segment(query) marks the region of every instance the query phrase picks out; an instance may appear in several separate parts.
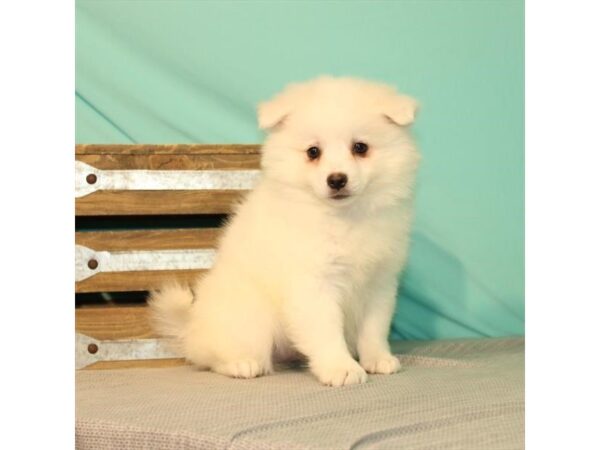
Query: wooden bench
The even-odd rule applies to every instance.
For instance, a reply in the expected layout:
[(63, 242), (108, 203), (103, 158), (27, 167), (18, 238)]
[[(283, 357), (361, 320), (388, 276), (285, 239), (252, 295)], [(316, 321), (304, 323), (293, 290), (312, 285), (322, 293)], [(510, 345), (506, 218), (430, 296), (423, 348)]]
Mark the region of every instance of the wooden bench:
[(252, 188), (259, 174), (259, 145), (76, 145), (76, 285), (76, 368), (90, 369), (136, 367), (161, 367), (184, 363), (152, 330), (148, 320), (145, 300), (147, 291), (158, 287), (168, 279), (188, 283), (211, 266), (219, 228), (213, 225), (220, 223), (246, 191)]

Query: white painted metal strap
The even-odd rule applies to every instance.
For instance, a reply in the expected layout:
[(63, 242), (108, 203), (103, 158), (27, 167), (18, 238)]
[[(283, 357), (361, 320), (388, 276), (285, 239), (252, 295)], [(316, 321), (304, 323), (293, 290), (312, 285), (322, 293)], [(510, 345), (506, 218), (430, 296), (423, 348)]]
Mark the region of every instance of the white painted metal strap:
[(260, 174), (260, 170), (101, 170), (80, 161), (76, 161), (75, 174), (75, 194), (76, 198), (82, 197), (99, 190), (236, 190), (248, 190), (253, 188)]
[[(163, 339), (137, 339), (123, 340), (103, 341), (97, 340), (82, 334), (76, 332), (76, 368), (80, 369), (90, 365), (98, 361), (115, 361), (134, 360), (174, 358), (181, 357), (171, 349), (167, 340)], [(90, 352), (91, 344), (96, 353)]]
[[(97, 251), (81, 245), (76, 245), (75, 252), (75, 262), (76, 282), (81, 281), (98, 273), (104, 272), (142, 271), (155, 270), (182, 270), (205, 269), (212, 267), (216, 253), (214, 249), (161, 250), (143, 251), (121, 251), (117, 252)], [(95, 260), (96, 264), (91, 264), (91, 269), (89, 262)]]

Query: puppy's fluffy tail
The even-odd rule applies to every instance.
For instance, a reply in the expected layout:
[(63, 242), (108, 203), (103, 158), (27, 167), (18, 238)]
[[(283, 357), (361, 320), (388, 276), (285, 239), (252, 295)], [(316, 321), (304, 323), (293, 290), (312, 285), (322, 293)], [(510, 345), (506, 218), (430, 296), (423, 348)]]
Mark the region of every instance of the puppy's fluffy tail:
[(194, 297), (193, 293), (189, 287), (185, 287), (178, 284), (169, 284), (162, 287), (160, 290), (151, 292), (148, 302), (151, 312), (151, 321), (154, 328), (161, 336), (169, 337), (180, 338), (185, 325), (187, 322)]

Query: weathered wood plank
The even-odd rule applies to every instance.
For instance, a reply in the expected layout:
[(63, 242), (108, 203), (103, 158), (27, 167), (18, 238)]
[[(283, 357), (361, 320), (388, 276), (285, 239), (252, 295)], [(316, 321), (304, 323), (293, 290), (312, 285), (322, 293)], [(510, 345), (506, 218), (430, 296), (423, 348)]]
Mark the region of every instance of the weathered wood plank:
[[(144, 339), (161, 337), (152, 329), (149, 315), (150, 311), (147, 306), (125, 306), (114, 305), (110, 306), (96, 306), (75, 308), (75, 331), (100, 341), (108, 341), (128, 339)], [(168, 358), (164, 359), (134, 360), (104, 361), (98, 361), (84, 368), (85, 370), (92, 369), (100, 369), (152, 368), (177, 366), (187, 364), (183, 358)]]
[(199, 154), (203, 155), (208, 154), (258, 154), (260, 150), (260, 145), (256, 144), (77, 144), (75, 151), (76, 155), (93, 154), (120, 154), (139, 155), (162, 154), (169, 154), (173, 155), (178, 154)]
[[(131, 251), (154, 250), (207, 249), (216, 247), (220, 229), (176, 229), (172, 230), (101, 231), (97, 232), (77, 232), (75, 238), (76, 244), (85, 246), (96, 251)], [(174, 280), (188, 284), (194, 281), (204, 270), (166, 270), (164, 271), (109, 272), (100, 272), (91, 277), (76, 283), (75, 289), (77, 293), (94, 292), (143, 291), (156, 288), (170, 280)]]
[(99, 273), (75, 284), (75, 293), (104, 292), (110, 292), (143, 291), (157, 289), (166, 283), (173, 281), (186, 285), (190, 285), (206, 270), (164, 270), (160, 271), (113, 272)]
[(220, 191), (210, 190), (202, 191), (99, 191), (80, 198), (76, 199), (76, 215), (82, 216), (123, 215), (153, 215), (170, 214), (174, 215), (189, 214), (227, 214), (232, 212), (236, 203), (240, 201), (248, 191)]
[(163, 368), (180, 366), (185, 365), (190, 365), (182, 358), (171, 358), (167, 359), (137, 360), (111, 361), (99, 361), (84, 368), (81, 370), (101, 370), (120, 369), (143, 368)]
[(88, 154), (76, 155), (76, 159), (100, 170), (245, 170), (258, 169), (260, 165), (260, 155), (256, 154), (165, 154), (161, 153), (144, 155), (134, 154)]
[(75, 237), (76, 244), (85, 246), (91, 249), (99, 251), (129, 251), (152, 250), (169, 250), (192, 249), (215, 248), (219, 236), (222, 230), (213, 228), (205, 228), (203, 229), (183, 229), (116, 231), (76, 232)]
[(75, 325), (76, 331), (80, 333), (98, 340), (110, 340), (144, 338), (154, 338), (159, 336), (153, 330), (150, 324), (149, 315), (149, 308), (145, 306), (123, 306), (116, 305), (112, 306), (92, 306), (75, 308)]

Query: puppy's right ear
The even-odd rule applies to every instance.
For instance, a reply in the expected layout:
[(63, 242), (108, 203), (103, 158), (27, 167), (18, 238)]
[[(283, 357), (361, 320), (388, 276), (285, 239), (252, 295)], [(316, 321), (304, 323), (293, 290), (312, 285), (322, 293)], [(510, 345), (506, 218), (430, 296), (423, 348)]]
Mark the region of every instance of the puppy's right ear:
[(285, 117), (289, 114), (289, 104), (286, 94), (281, 94), (266, 102), (261, 102), (257, 108), (258, 124), (260, 129), (264, 130), (268, 130), (272, 129), (284, 121)]
[(268, 101), (260, 103), (257, 108), (258, 122), (259, 128), (263, 130), (270, 130), (283, 123), (287, 116), (291, 113), (294, 106), (306, 93), (306, 87), (300, 83), (292, 83), (285, 86), (284, 90)]

